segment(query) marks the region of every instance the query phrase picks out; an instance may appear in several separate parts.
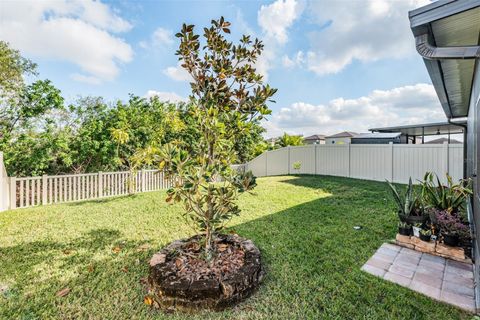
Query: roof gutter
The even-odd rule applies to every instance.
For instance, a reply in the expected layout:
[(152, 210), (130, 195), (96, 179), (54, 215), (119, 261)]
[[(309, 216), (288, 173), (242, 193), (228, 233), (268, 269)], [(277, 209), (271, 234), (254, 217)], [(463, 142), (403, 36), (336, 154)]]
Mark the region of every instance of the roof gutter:
[(458, 59), (480, 59), (480, 46), (466, 46), (444, 47), (436, 47), (430, 43), (430, 37), (428, 33), (423, 33), (415, 37), (416, 48), (418, 53), (424, 58), (430, 60)]

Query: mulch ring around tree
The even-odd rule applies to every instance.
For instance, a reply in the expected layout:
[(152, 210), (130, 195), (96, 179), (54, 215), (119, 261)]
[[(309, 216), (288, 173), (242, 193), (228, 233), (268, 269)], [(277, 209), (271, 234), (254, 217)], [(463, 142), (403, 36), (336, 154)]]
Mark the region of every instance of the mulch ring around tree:
[(264, 269), (261, 262), (261, 253), (252, 241), (235, 235), (218, 235), (214, 241), (214, 256), (210, 262), (204, 259), (204, 250), (201, 244), (201, 236), (197, 235), (188, 239), (174, 241), (152, 257), (150, 261), (150, 273), (147, 281), (148, 287), (147, 297), (153, 306), (169, 312), (176, 311), (192, 312), (205, 309), (220, 310), (233, 306), (251, 295), (258, 287), (264, 275)]

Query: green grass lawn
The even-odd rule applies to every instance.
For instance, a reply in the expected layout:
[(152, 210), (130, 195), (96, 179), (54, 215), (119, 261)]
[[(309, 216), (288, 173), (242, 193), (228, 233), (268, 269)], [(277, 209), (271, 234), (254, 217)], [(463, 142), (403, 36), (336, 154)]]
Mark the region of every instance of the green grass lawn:
[[(0, 319), (468, 319), (470, 315), (455, 308), (432, 300), (422, 295), (362, 272), (360, 268), (382, 243), (395, 237), (396, 219), (389, 191), (385, 183), (320, 176), (284, 176), (258, 179), (257, 195), (244, 195), (241, 199), (242, 215), (229, 222), (229, 227), (242, 236), (252, 239), (262, 252), (267, 271), (267, 275), (259, 291), (246, 301), (233, 309), (219, 313), (209, 312), (194, 315), (166, 314), (149, 308), (143, 301), (144, 291), (141, 279), (147, 276), (149, 258), (162, 247), (173, 240), (193, 235), (193, 230), (184, 223), (181, 206), (168, 206), (165, 202), (165, 192), (146, 193), (128, 197), (0, 212)], [(71, 289), (67, 296), (57, 297), (56, 293), (65, 288)], [(363, 225), (362, 231), (353, 231), (354, 225)]]

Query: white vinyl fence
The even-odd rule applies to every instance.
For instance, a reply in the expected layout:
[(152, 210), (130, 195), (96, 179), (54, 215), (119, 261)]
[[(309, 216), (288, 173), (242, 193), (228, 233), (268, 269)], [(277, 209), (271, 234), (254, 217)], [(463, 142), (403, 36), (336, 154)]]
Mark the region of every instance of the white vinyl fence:
[(0, 211), (8, 210), (9, 206), (9, 181), (6, 170), (4, 166), (3, 158), (3, 154), (4, 153), (0, 152)]
[(94, 199), (124, 195), (141, 192), (155, 191), (171, 187), (171, 180), (166, 178), (163, 172), (155, 170), (143, 170), (133, 174), (127, 171), (119, 172), (104, 172), (85, 174), (63, 175), (50, 176), (46, 175), (38, 177), (10, 177), (9, 185), (10, 191), (9, 208), (11, 209), (50, 204)]
[[(430, 145), (412, 144), (361, 145), (357, 144), (328, 145), (313, 145), (284, 148), (266, 152), (245, 164), (232, 166), (238, 170), (252, 170), (253, 174), (260, 177), (265, 176), (293, 174), (310, 174), (339, 176), (370, 180), (383, 181), (387, 179), (394, 182), (407, 183), (410, 177), (417, 183), (427, 171), (435, 172), (445, 183), (445, 173), (449, 173), (455, 180), (461, 179), (463, 175), (463, 146), (459, 144)], [(30, 177), (7, 177), (3, 162), (3, 157), (0, 151), (0, 211), (39, 205), (95, 199), (165, 189), (172, 185), (172, 181), (166, 178), (163, 172), (155, 170), (142, 170), (132, 176), (129, 172), (104, 172), (84, 174)]]
[(363, 144), (329, 144), (327, 145), (313, 145), (284, 148), (265, 152), (245, 165), (245, 170), (252, 170), (253, 174), (260, 177), (265, 176), (293, 174), (310, 174), (339, 176), (370, 180), (384, 181), (386, 180), (401, 183), (408, 183), (410, 176), (415, 183), (422, 179), (426, 171), (435, 172), (445, 182), (445, 174), (448, 173), (456, 180), (463, 178), (463, 145), (459, 144)]

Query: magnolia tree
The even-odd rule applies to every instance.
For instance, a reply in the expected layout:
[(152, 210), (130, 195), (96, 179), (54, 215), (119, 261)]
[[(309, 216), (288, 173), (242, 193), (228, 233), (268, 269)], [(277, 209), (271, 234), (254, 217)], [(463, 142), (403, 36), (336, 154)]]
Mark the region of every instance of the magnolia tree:
[(174, 181), (173, 187), (168, 190), (167, 203), (182, 202), (187, 216), (204, 234), (204, 250), (207, 261), (212, 258), (214, 251), (214, 236), (233, 215), (237, 215), (241, 212), (236, 202), (241, 193), (252, 191), (256, 184), (252, 172), (238, 172), (230, 167), (236, 160), (234, 148), (235, 141), (248, 135), (263, 117), (271, 113), (267, 105), (277, 90), (263, 83), (263, 77), (255, 70), (255, 64), (263, 50), (263, 43), (257, 39), (251, 40), (250, 36), (243, 36), (236, 46), (224, 37), (230, 33), (229, 24), (223, 17), (218, 20), (212, 20), (210, 28), (204, 28), (202, 43), (193, 25), (184, 25), (176, 37), (180, 39), (180, 45), (177, 53), (182, 67), (191, 75), (191, 110), (200, 134), (194, 146), (187, 146), (180, 142), (169, 143), (160, 150), (161, 167)]

